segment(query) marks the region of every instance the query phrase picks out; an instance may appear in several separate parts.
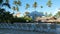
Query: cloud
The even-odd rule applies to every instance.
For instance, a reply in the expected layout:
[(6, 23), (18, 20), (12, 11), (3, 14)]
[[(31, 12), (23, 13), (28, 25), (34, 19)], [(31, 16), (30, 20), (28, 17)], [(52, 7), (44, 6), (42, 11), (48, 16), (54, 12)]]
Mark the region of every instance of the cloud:
[(57, 7), (54, 11), (53, 15), (54, 15), (59, 11), (60, 11), (59, 9), (58, 11), (58, 9)]

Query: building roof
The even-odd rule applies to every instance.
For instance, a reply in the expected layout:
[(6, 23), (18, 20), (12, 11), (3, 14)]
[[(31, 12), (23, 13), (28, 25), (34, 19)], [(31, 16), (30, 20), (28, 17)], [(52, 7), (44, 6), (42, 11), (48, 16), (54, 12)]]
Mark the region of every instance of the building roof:
[(57, 19), (58, 18), (52, 17), (37, 17), (35, 21), (47, 22), (58, 22)]

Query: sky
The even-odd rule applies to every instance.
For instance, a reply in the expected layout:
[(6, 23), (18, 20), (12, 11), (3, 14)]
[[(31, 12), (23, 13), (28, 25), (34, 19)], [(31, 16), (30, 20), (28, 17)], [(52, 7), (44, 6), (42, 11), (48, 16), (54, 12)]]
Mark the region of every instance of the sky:
[[(22, 16), (24, 12), (29, 11), (30, 12), (35, 11), (34, 6), (33, 8), (33, 3), (36, 1), (37, 2), (37, 6), (36, 11), (46, 13), (44, 12), (50, 13), (54, 14), (53, 15), (57, 12), (60, 7), (60, 3), (59, 5), (60, 1), (60, 0), (50, 0), (52, 1), (52, 5), (53, 6), (49, 7), (45, 4), (49, 1), (48, 0), (19, 0), (23, 3), (21, 4), (23, 5), (19, 6), (19, 11), (21, 14)], [(15, 0), (10, 0), (10, 2), (9, 2), (12, 8), (13, 5), (14, 7), (13, 2)], [(25, 7), (27, 3), (31, 5), (30, 6), (28, 9), (25, 9)], [(5, 7), (6, 11), (8, 9), (8, 12), (9, 10), (12, 14), (13, 10), (8, 8)], [(43, 6), (43, 8), (40, 8), (40, 6)], [(18, 13), (16, 11), (13, 12)]]

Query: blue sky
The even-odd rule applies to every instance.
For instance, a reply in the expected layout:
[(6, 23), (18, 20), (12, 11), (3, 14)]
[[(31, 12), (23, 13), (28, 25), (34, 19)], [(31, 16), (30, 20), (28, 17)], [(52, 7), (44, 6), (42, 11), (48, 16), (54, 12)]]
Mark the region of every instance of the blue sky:
[[(37, 6), (36, 11), (41, 12), (46, 12), (50, 13), (51, 12), (53, 14), (55, 14), (60, 7), (60, 3), (59, 5), (60, 1), (60, 0), (50, 0), (52, 1), (52, 5), (53, 6), (49, 7), (45, 4), (49, 1), (47, 0), (19, 0), (22, 2), (22, 6), (19, 6), (19, 12), (22, 14), (27, 11), (31, 12), (36, 10), (34, 9), (33, 4), (35, 1), (36, 1), (38, 5)], [(31, 5), (30, 6), (26, 11), (25, 7), (27, 3)], [(10, 0), (10, 3), (11, 7), (14, 6), (13, 3), (14, 0)], [(13, 11), (12, 9), (6, 8), (7, 9), (12, 13)], [(43, 8), (40, 8), (40, 6), (43, 6)], [(13, 12), (17, 13), (16, 12), (16, 11)]]

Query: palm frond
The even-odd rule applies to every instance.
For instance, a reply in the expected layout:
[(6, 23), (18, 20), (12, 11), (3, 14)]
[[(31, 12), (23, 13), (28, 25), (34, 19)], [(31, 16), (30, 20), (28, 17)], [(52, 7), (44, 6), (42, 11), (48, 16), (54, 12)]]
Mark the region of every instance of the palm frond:
[(9, 4), (7, 3), (3, 3), (2, 6), (6, 5), (7, 6), (10, 8), (11, 8)]
[(27, 9), (31, 6), (28, 4), (26, 4), (26, 8), (24, 9)]
[(37, 6), (37, 2), (34, 2), (33, 7), (36, 8)]
[(50, 0), (47, 2), (47, 6), (50, 7), (51, 7), (52, 4), (51, 0)]
[(21, 1), (18, 0), (17, 4), (20, 6), (21, 6)]
[(4, 0), (0, 0), (0, 5), (3, 1)]

